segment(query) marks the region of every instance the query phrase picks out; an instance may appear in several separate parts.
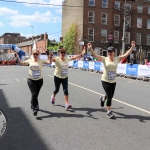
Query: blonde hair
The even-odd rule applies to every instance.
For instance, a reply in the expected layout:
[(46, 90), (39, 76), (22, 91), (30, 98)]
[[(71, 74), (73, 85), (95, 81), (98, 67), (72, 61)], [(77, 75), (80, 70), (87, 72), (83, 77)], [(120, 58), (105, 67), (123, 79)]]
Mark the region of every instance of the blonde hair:
[(40, 52), (40, 51), (36, 49), (32, 51), (32, 55), (34, 52), (37, 52), (39, 56)]

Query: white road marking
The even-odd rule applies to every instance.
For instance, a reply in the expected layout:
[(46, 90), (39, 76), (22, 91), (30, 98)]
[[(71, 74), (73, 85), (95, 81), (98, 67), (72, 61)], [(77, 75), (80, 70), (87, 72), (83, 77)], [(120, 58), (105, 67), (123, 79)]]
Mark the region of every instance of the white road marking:
[[(117, 99), (113, 98), (114, 101), (121, 103), (128, 106), (136, 109), (144, 112), (150, 114), (150, 111), (148, 111), (144, 109), (140, 108), (130, 104)], [(104, 96), (103, 94), (97, 92), (86, 88), (75, 84), (70, 82), (67, 82), (72, 85), (80, 88), (91, 92), (99, 95)], [(49, 75), (47, 76), (49, 76), (53, 78), (53, 76)]]
[(16, 78), (14, 79), (18, 82), (20, 82), (20, 80)]

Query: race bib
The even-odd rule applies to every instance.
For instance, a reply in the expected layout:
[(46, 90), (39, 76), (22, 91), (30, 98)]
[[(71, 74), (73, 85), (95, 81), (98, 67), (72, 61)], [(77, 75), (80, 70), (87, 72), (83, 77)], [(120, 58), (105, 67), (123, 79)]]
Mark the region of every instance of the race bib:
[(68, 64), (62, 64), (62, 69), (61, 76), (68, 76)]
[(116, 71), (108, 71), (108, 80), (114, 80), (116, 77)]
[(40, 78), (41, 77), (41, 73), (40, 70), (32, 70), (32, 78), (37, 79), (35, 78)]
[(37, 79), (41, 77), (41, 72), (39, 66), (40, 65), (31, 65), (30, 67), (31, 71), (31, 75), (33, 79)]

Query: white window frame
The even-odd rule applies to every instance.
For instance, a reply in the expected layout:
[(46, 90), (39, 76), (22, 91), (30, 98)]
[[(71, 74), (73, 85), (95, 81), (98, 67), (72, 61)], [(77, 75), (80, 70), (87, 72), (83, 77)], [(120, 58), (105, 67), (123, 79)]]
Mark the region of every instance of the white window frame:
[(143, 11), (143, 6), (139, 5), (138, 4), (137, 11), (138, 13), (142, 13)]
[[(107, 39), (107, 34), (107, 30), (103, 29), (101, 29), (101, 43), (107, 43), (108, 42)], [(103, 36), (102, 32), (105, 31), (106, 33), (105, 35), (106, 35), (106, 36), (104, 36)], [(103, 37), (105, 37), (106, 39), (106, 41), (103, 41)]]
[(136, 45), (141, 45), (141, 33), (136, 33)]
[[(139, 18), (138, 16), (137, 21), (137, 28), (142, 28), (142, 18)], [(138, 20), (141, 20), (139, 23)]]
[[(131, 16), (126, 16), (126, 21), (129, 25), (130, 28), (131, 26)], [(128, 18), (130, 19), (127, 19)]]
[[(95, 21), (95, 12), (93, 11), (90, 11), (88, 13), (88, 22), (90, 23), (94, 23)], [(94, 21), (92, 22), (90, 22), (90, 18), (93, 18), (92, 20)], [(90, 16), (90, 13), (92, 12), (93, 14), (93, 16)]]
[[(88, 42), (94, 42), (94, 29), (92, 28), (88, 28)], [(89, 33), (89, 30), (93, 30), (93, 35)], [(93, 36), (93, 41), (89, 40), (90, 39), (89, 36)]]
[[(150, 45), (150, 34), (147, 34), (146, 43), (148, 45)], [(149, 39), (149, 43), (148, 41)], [(148, 38), (148, 36), (149, 36), (149, 37)]]
[(150, 14), (150, 7), (148, 7), (148, 14)]
[[(114, 26), (120, 26), (120, 19), (120, 15), (115, 14), (114, 16)], [(116, 24), (116, 20), (117, 20), (115, 17), (118, 16), (118, 22), (119, 24)]]
[(147, 19), (147, 29), (150, 29), (150, 19)]
[(127, 10), (131, 10), (131, 4), (129, 3), (126, 4)]
[[(96, 6), (95, 5), (95, 0), (89, 0), (89, 7), (90, 6)], [(94, 4), (92, 5), (90, 3), (91, 2), (93, 2)]]
[[(130, 44), (130, 32), (125, 32), (125, 44)], [(127, 37), (127, 33), (129, 36)], [(127, 38), (128, 38), (128, 39)]]
[(120, 1), (115, 1), (114, 9), (115, 8), (116, 9), (120, 9)]
[[(108, 0), (102, 0), (102, 8), (108, 8)], [(107, 2), (104, 2), (105, 1)], [(104, 6), (105, 5), (107, 6)]]
[[(119, 31), (114, 31), (114, 43), (119, 43)], [(115, 34), (116, 32), (117, 34), (118, 35)], [(117, 39), (117, 40), (116, 41), (116, 39)]]
[[(108, 17), (107, 13), (102, 13), (101, 16), (101, 24), (107, 25), (108, 23), (108, 19), (107, 15)], [(103, 15), (106, 15), (106, 18), (103, 18)], [(104, 24), (103, 21), (103, 20), (105, 20)]]

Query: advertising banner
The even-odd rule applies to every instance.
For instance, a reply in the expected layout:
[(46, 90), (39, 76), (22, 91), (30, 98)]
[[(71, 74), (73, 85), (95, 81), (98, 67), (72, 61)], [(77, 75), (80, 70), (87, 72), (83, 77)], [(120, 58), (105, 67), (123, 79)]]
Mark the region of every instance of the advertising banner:
[(126, 74), (126, 70), (127, 64), (120, 64), (119, 62), (117, 69), (117, 73), (124, 74)]

